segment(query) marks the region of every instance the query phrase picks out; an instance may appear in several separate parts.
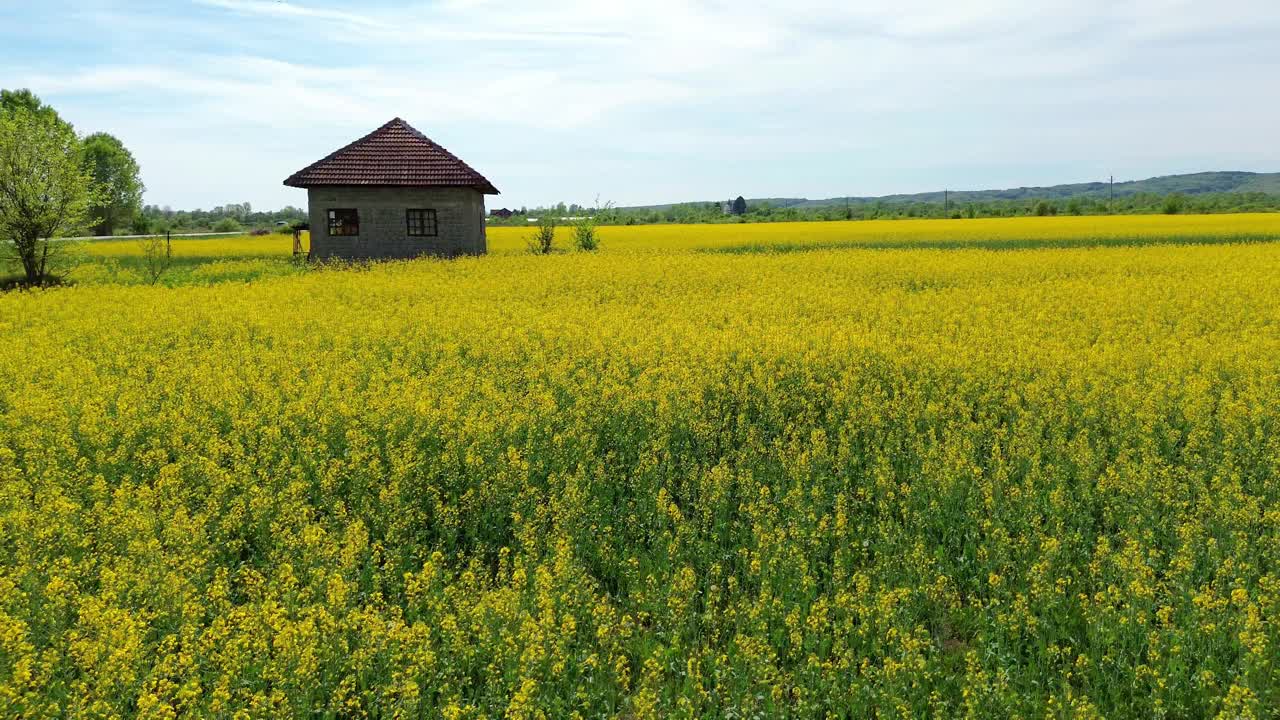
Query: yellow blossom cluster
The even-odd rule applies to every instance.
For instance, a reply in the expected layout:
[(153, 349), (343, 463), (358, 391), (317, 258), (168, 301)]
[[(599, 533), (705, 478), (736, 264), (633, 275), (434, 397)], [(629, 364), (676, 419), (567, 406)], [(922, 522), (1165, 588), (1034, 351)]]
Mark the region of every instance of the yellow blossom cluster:
[[(97, 284), (0, 295), (0, 717), (427, 717), (466, 718), (727, 717), (1267, 717), (1280, 703), (1280, 250), (1280, 215), (1174, 231), (1197, 218), (1117, 219), (1165, 229), (1095, 235), (1143, 242), (1098, 248), (1079, 227), (1044, 247), (985, 246), (980, 234), (873, 242), (827, 242), (802, 233), (847, 225), (605, 228), (603, 252), (427, 260), (174, 287)], [(810, 244), (804, 252), (705, 252), (755, 244)]]

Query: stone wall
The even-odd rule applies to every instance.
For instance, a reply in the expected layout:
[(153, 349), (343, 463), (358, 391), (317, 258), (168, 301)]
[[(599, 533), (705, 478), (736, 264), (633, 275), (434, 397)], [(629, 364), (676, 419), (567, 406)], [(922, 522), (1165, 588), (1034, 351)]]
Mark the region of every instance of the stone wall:
[[(422, 255), (454, 256), (465, 254), (482, 254), (486, 252), (484, 194), (471, 188), (351, 187), (313, 187), (308, 190), (311, 246), (311, 258), (320, 260), (332, 258), (355, 259), (408, 258)], [(327, 210), (355, 208), (359, 213), (359, 236), (328, 236)], [(436, 211), (438, 235), (433, 237), (412, 237), (407, 234), (406, 209), (432, 209)]]

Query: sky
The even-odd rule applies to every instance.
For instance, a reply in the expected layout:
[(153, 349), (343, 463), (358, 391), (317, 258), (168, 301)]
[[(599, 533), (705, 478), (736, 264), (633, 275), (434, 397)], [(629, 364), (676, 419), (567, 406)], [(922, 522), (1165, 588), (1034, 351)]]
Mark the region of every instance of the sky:
[(833, 197), (1129, 179), (1206, 170), (1280, 171), (1280, 3), (1275, 0), (1000, 0), (978, 3), (912, 0), (608, 1), (494, 2), (479, 0), (333, 2), (325, 0), (161, 0), (132, 2), (0, 0), (0, 88), (29, 87), (84, 133), (110, 131), (132, 150), (142, 169), (147, 203), (188, 210), (246, 201), (261, 209), (306, 205), (305, 191), (282, 186), (284, 177), (398, 116), (468, 162), (502, 190), (489, 207), (604, 202), (625, 205), (748, 197)]

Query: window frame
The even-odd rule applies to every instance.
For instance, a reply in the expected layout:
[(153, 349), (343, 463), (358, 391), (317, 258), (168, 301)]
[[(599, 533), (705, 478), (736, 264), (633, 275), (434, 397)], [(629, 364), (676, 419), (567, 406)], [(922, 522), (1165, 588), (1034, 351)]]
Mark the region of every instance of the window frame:
[[(438, 214), (435, 209), (425, 208), (406, 208), (406, 232), (409, 237), (439, 237), (439, 230)], [(420, 214), (415, 233), (415, 213)]]
[[(327, 228), (328, 237), (358, 237), (360, 233), (360, 221), (358, 208), (330, 208), (326, 210)], [(349, 222), (344, 221), (337, 214), (344, 214)]]

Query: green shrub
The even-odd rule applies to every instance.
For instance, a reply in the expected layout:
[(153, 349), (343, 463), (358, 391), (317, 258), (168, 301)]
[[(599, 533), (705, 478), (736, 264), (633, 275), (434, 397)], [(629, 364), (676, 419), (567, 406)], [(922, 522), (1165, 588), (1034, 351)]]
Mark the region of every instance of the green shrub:
[(578, 221), (574, 227), (574, 237), (575, 247), (580, 251), (593, 251), (599, 248), (599, 239), (596, 224), (592, 217), (587, 217)]
[(531, 253), (544, 255), (552, 253), (557, 223), (555, 217), (550, 213), (544, 213), (540, 219), (534, 233), (529, 239), (528, 245)]

